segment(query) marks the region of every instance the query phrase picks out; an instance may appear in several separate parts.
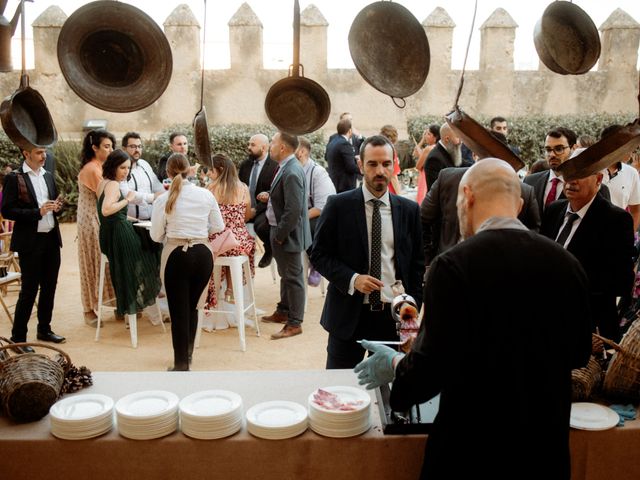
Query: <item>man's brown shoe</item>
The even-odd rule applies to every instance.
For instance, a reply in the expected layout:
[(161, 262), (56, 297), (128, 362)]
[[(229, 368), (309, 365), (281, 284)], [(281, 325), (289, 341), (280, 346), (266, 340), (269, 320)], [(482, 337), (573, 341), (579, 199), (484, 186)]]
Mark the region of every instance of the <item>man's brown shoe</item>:
[(271, 335), (271, 339), (274, 340), (295, 336), (301, 334), (302, 330), (301, 326), (297, 325), (298, 326), (285, 325), (280, 331)]
[(277, 311), (270, 316), (264, 316), (262, 317), (262, 321), (266, 323), (277, 323), (286, 324), (288, 320), (288, 316)]

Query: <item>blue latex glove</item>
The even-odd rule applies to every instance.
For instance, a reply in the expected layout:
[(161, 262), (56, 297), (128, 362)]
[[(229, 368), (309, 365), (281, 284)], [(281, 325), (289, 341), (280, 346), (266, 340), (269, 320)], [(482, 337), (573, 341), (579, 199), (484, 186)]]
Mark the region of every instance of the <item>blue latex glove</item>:
[(614, 404), (609, 407), (616, 412), (619, 416), (620, 420), (617, 426), (623, 426), (626, 419), (627, 420), (634, 420), (637, 415), (635, 406), (631, 404), (624, 405), (620, 404)]
[(403, 357), (404, 355), (385, 345), (371, 343), (363, 339), (361, 346), (374, 354), (361, 362), (354, 368), (354, 372), (358, 374), (359, 385), (365, 385), (368, 390), (373, 389), (382, 385), (392, 382), (395, 376), (395, 370), (393, 366), (393, 359), (397, 356)]

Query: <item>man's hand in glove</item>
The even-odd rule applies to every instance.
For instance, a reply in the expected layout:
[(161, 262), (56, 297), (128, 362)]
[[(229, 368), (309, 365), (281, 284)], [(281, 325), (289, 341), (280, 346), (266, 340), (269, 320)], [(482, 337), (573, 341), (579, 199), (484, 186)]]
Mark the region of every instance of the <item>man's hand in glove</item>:
[(373, 389), (382, 385), (392, 382), (395, 376), (394, 362), (393, 361), (396, 356), (403, 357), (404, 355), (385, 345), (369, 342), (364, 339), (361, 343), (362, 347), (374, 353), (354, 367), (354, 372), (358, 374), (359, 385), (366, 385), (366, 389)]

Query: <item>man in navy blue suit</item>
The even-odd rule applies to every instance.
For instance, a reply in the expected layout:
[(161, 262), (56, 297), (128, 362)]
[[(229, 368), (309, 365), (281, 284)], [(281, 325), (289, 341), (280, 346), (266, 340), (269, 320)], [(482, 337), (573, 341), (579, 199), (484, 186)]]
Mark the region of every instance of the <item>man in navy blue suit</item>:
[(364, 356), (365, 350), (356, 342), (360, 339), (397, 340), (397, 332), (390, 311), (390, 303), (393, 298), (391, 286), (396, 280), (401, 280), (407, 293), (421, 303), (421, 291), (424, 263), (419, 207), (417, 203), (389, 193), (388, 185), (393, 172), (393, 146), (382, 135), (366, 138), (361, 148), (361, 158), (358, 164), (363, 177), (362, 187), (329, 197), (317, 224), (311, 259), (315, 269), (330, 281), (320, 323), (329, 333), (326, 368), (353, 368)]

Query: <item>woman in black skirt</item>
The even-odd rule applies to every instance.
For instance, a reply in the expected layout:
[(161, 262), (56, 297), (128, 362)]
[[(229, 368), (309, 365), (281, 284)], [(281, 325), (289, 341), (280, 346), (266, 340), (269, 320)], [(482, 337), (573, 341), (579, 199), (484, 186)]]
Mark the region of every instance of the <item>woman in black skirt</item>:
[(167, 162), (167, 173), (172, 182), (169, 191), (157, 198), (153, 206), (151, 236), (154, 241), (164, 243), (161, 261), (161, 277), (164, 282), (171, 320), (172, 338), (174, 353), (174, 364), (169, 371), (188, 371), (192, 355), (198, 320), (197, 308), (203, 305), (206, 294), (206, 288), (213, 269), (213, 258), (207, 235), (223, 231), (224, 223), (218, 205), (213, 195), (208, 190), (191, 184), (187, 179), (189, 163), (185, 155), (177, 153), (170, 156)]

